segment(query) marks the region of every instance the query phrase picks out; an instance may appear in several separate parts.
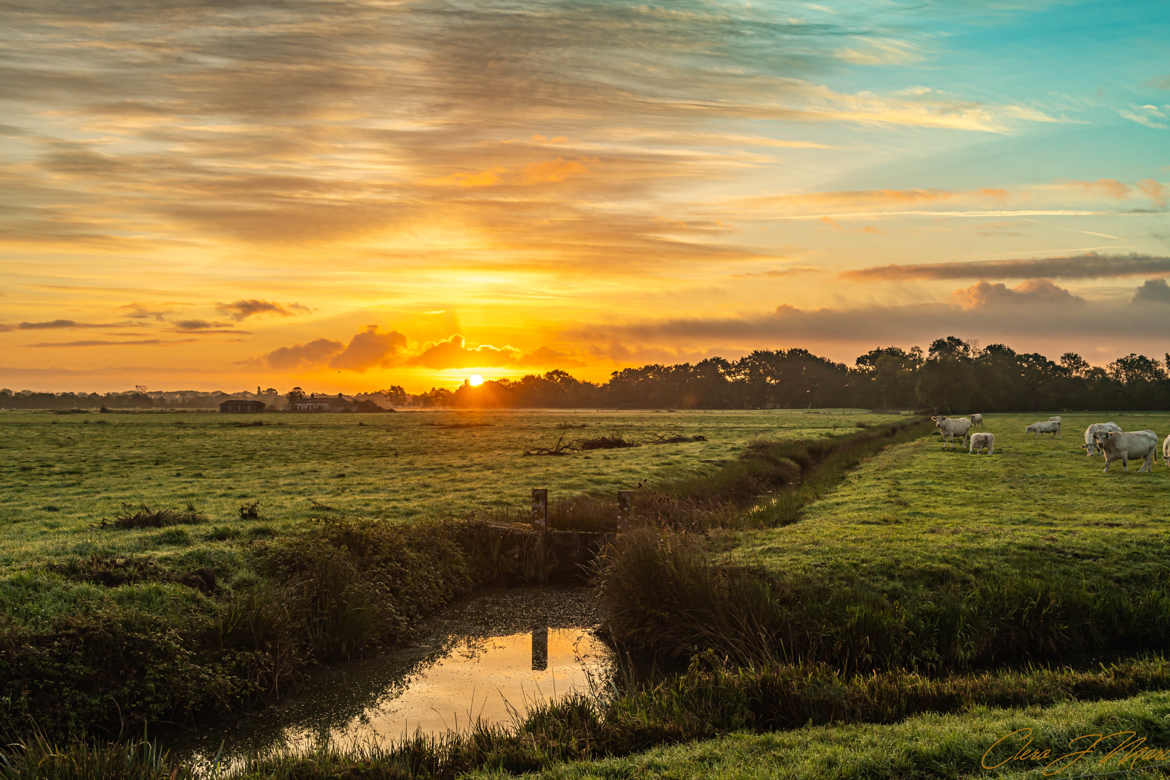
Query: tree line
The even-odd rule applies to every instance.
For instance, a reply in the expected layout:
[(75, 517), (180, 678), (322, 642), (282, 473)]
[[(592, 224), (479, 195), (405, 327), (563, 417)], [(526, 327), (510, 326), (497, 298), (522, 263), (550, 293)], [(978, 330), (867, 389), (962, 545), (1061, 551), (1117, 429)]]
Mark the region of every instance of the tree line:
[[(712, 357), (694, 364), (650, 365), (614, 371), (606, 383), (581, 381), (562, 370), (459, 387), (453, 391), (442, 387), (411, 395), (398, 386), (348, 397), (390, 408), (680, 408), (706, 409), (856, 407), (878, 409), (918, 409), (942, 412), (1051, 410), (1056, 409), (1113, 410), (1170, 408), (1170, 353), (1161, 360), (1134, 353), (1118, 358), (1103, 367), (1092, 366), (1078, 353), (1066, 352), (1056, 362), (1039, 353), (1019, 353), (1000, 343), (980, 348), (954, 336), (933, 340), (928, 350), (881, 346), (857, 357), (852, 367), (799, 348), (755, 351), (736, 360)], [(0, 389), (0, 408), (79, 408), (142, 409), (212, 408), (225, 398), (256, 398), (277, 409), (286, 407), (288, 398), (271, 388), (256, 393), (150, 392), (140, 388), (125, 393), (38, 393)]]
[(976, 411), (1030, 411), (1060, 409), (1109, 410), (1170, 408), (1170, 353), (1161, 360), (1134, 353), (1116, 359), (1103, 367), (1092, 366), (1079, 354), (1067, 351), (1056, 362), (1038, 353), (1018, 353), (1002, 343), (979, 348), (951, 335), (933, 341), (926, 352), (919, 348), (880, 347), (857, 357), (852, 367), (801, 349), (757, 350), (732, 362), (716, 356), (694, 364), (648, 365), (615, 371), (604, 385), (580, 381), (563, 371), (485, 382), (477, 388), (466, 384), (455, 391), (437, 390), (411, 397), (415, 405), (472, 408), (790, 408), (855, 407), (879, 409), (920, 409), (946, 413)]

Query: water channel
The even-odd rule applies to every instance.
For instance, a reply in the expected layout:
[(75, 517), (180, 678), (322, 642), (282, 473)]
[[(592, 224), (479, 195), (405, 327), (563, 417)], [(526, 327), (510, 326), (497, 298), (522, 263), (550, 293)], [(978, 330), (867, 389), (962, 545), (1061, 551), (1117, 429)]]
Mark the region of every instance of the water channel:
[(475, 723), (510, 725), (533, 704), (554, 700), (572, 692), (595, 693), (608, 684), (612, 654), (591, 630), (596, 620), (588, 589), (522, 588), (490, 592), (466, 602), (424, 623), (411, 643), (388, 654), (324, 670), (279, 703), (187, 738), (177, 749), (207, 775), (240, 766), (247, 758), (277, 752), (299, 754), (327, 742), (339, 748), (387, 746), (417, 732), (434, 737), (450, 730), (465, 730)]

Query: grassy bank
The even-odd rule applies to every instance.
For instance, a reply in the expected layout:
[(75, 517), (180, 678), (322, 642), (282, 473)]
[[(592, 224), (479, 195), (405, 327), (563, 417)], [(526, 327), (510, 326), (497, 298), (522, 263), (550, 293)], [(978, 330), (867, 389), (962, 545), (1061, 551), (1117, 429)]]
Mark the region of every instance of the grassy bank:
[[(1161, 507), (1170, 474), (1101, 474), (1102, 460), (1085, 458), (1076, 433), (1055, 441), (1024, 436), (1023, 427), (1031, 418), (1008, 416), (989, 419), (988, 428), (997, 433), (997, 454), (988, 457), (944, 450), (936, 439), (923, 439), (889, 448), (848, 475), (838, 490), (808, 507), (800, 523), (737, 531), (709, 539), (687, 534), (630, 535), (619, 542), (606, 564), (602, 594), (608, 626), (621, 645), (650, 657), (678, 661), (708, 647), (740, 661), (831, 662), (846, 671), (897, 668), (939, 673), (1030, 662), (1065, 662), (1163, 649), (1170, 640), (1170, 584), (1164, 563), (1170, 535), (1161, 520)], [(1166, 427), (1170, 416), (1160, 413), (1117, 419), (1125, 427)], [(1085, 420), (1066, 415), (1066, 429), (1076, 430)]]
[[(554, 766), (540, 772), (543, 778), (600, 778), (666, 776), (674, 778), (730, 777), (743, 778), (771, 777), (849, 780), (876, 778), (993, 777), (1019, 780), (1041, 776), (1070, 777), (1100, 776), (1147, 777), (1170, 775), (1170, 693), (1150, 693), (1117, 701), (1066, 703), (1049, 707), (1020, 710), (982, 709), (963, 715), (922, 715), (894, 725), (872, 726), (855, 724), (804, 728), (764, 734), (734, 733), (714, 739), (661, 747), (636, 755)], [(485, 768), (471, 777), (502, 777), (509, 773)]]
[[(788, 731), (811, 752), (833, 751), (845, 743), (839, 734), (882, 733), (875, 724), (903, 723), (893, 734), (898, 739), (926, 741), (936, 736), (930, 727), (940, 713), (954, 714), (954, 723), (970, 723), (976, 728), (970, 745), (985, 750), (995, 737), (981, 742), (989, 708), (1016, 708), (1016, 716), (1055, 725), (1055, 718), (1097, 712), (1088, 702), (1120, 699), (1170, 684), (1170, 664), (1159, 658), (1113, 664), (1089, 671), (1064, 668), (1040, 669), (1006, 675), (971, 675), (934, 679), (902, 672), (847, 677), (828, 667), (777, 666), (766, 669), (733, 668), (700, 660), (684, 674), (610, 698), (574, 697), (537, 707), (513, 728), (484, 727), (438, 739), (416, 738), (387, 748), (356, 750), (340, 746), (324, 747), (301, 757), (259, 757), (241, 770), (240, 777), (401, 777), (454, 777), (477, 771), (507, 773), (576, 771), (558, 766), (566, 762), (609, 760), (611, 766), (637, 768), (651, 755), (664, 756), (658, 770), (691, 771), (686, 756), (725, 744), (726, 735), (751, 742), (774, 731)], [(127, 777), (187, 776), (191, 771), (149, 743), (75, 744), (63, 748), (34, 738), (22, 742), (7, 753), (7, 766), (13, 776), (40, 777), (46, 766), (60, 768), (62, 777), (103, 776), (85, 767), (124, 764)], [(1145, 725), (1147, 698), (1131, 700), (1121, 708), (1131, 729)], [(663, 750), (662, 746), (694, 742), (694, 747)], [(724, 759), (736, 758), (734, 749)]]

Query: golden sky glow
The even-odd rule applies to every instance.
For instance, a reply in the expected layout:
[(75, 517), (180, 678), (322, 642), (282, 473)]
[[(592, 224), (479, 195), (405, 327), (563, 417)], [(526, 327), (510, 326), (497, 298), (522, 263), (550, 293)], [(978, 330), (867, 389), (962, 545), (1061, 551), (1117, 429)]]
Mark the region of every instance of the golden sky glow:
[(738, 356), (753, 349), (803, 346), (847, 362), (874, 345), (923, 345), (943, 334), (1055, 354), (1072, 349), (1097, 364), (1133, 350), (1161, 356), (1170, 304), (1170, 72), (1164, 56), (1170, 13), (1165, 3), (761, 2), (682, 0), (660, 5), (532, 0), (511, 3), (409, 0), (157, 0), (111, 4), (90, 0), (19, 0), (0, 9), (0, 384), (14, 389), (241, 388), (299, 386), (324, 391), (455, 386), (474, 373), (495, 379), (560, 368), (594, 380), (621, 366)]

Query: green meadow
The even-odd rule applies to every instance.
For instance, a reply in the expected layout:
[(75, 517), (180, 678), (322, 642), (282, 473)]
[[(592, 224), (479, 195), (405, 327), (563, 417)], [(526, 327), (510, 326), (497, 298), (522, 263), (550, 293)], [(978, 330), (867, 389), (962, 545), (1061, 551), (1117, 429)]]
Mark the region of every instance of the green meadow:
[[(514, 725), (372, 750), (330, 747), (300, 758), (257, 758), (244, 772), (254, 777), (541, 775), (554, 777), (757, 776), (839, 778), (1033, 776), (1041, 764), (1031, 756), (983, 769), (989, 747), (1015, 729), (1032, 728), (1034, 744), (1059, 757), (1082, 734), (1132, 731), (1152, 748), (1169, 748), (1170, 534), (1164, 518), (1170, 471), (1161, 459), (1150, 474), (1084, 455), (1082, 432), (1090, 422), (1113, 420), (1127, 430), (1170, 431), (1170, 413), (1064, 414), (1062, 437), (1025, 435), (1024, 427), (1048, 414), (988, 415), (982, 430), (996, 434), (995, 454), (971, 454), (913, 426), (895, 431), (887, 425), (905, 417), (814, 411), (697, 413), (569, 413), (442, 415), (371, 422), (343, 416), (287, 423), (338, 427), (331, 453), (360, 444), (368, 426), (415, 425), (440, 430), (451, 459), (473, 439), (499, 453), (494, 479), (483, 479), (468, 514), (524, 505), (535, 480), (572, 496), (587, 492), (573, 472), (600, 457), (612, 458), (602, 493), (645, 479), (688, 497), (674, 504), (663, 493), (639, 497), (634, 526), (601, 555), (595, 582), (604, 635), (630, 662), (609, 690), (536, 707)], [(246, 694), (239, 680), (257, 676), (256, 694), (278, 683), (265, 677), (287, 638), (326, 621), (319, 639), (291, 647), (313, 662), (348, 656), (333, 636), (401, 635), (401, 627), (474, 588), (476, 564), (433, 510), (420, 508), (411, 522), (369, 522), (356, 503), (330, 521), (312, 517), (349, 497), (308, 492), (283, 497), (288, 508), (310, 503), (307, 517), (267, 517), (271, 495), (240, 489), (216, 505), (173, 492), (165, 503), (180, 509), (177, 524), (148, 529), (111, 529), (79, 516), (52, 541), (14, 542), (9, 576), (0, 586), (9, 629), (60, 631), (63, 614), (95, 604), (122, 621), (149, 613), (187, 637), (213, 632), (216, 658), (260, 652), (263, 663), (179, 665), (177, 679), (191, 691), (213, 689), (226, 700)], [(221, 590), (209, 594), (175, 579), (95, 584), (94, 564), (120, 555), (151, 560), (177, 574), (202, 564), (220, 576)], [(535, 458), (518, 454), (567, 433), (647, 441), (662, 433), (705, 436), (708, 440)], [(146, 745), (123, 743), (111, 749), (81, 748), (62, 754), (82, 767), (126, 760), (149, 777), (178, 766)], [(200, 416), (198, 423), (241, 448), (248, 434), (278, 432), (281, 426), (232, 427), (229, 420)], [(47, 745), (28, 744), (8, 757), (16, 777), (56, 755)], [(389, 594), (402, 625), (369, 624), (368, 601)], [(284, 628), (267, 624), (273, 603), (302, 604)], [(1127, 766), (1117, 753), (1095, 769), (1128, 770), (1148, 760), (1131, 745)], [(187, 524), (179, 504), (189, 500), (220, 515)], [(264, 517), (240, 519), (238, 506), (259, 499)], [(280, 590), (273, 582), (287, 575), (298, 585)], [(64, 425), (40, 416), (40, 431)], [(417, 583), (401, 572), (428, 572)], [(59, 776), (87, 776), (76, 767)]]
[[(218, 523), (237, 520), (240, 503), (258, 501), (260, 514), (274, 522), (304, 520), (321, 514), (320, 505), (373, 519), (402, 520), (451, 517), (527, 504), (532, 487), (548, 487), (551, 497), (604, 492), (711, 470), (755, 440), (806, 440), (855, 432), (858, 426), (899, 418), (855, 410), (704, 411), (700, 412), (522, 411), (230, 415), (211, 413), (56, 414), (45, 412), (0, 412), (0, 527), (23, 540), (64, 529), (73, 535), (127, 504), (183, 507), (189, 502)], [(613, 435), (643, 446), (575, 452), (562, 457), (522, 456), (525, 450)], [(704, 436), (705, 441), (653, 445), (659, 436)]]
[[(605, 497), (595, 505), (612, 523), (616, 490), (679, 480), (701, 481), (734, 463), (752, 442), (835, 440), (904, 417), (851, 410), (728, 412), (455, 412), (335, 415), (176, 413), (2, 413), (0, 419), (0, 703), (5, 704), (0, 730), (10, 734), (33, 724), (58, 733), (88, 728), (103, 734), (125, 721), (189, 720), (278, 693), (312, 665), (350, 658), (402, 640), (417, 620), (482, 586), (535, 576), (476, 534), (488, 533), (464, 518), (526, 519), (531, 487), (547, 487), (554, 502), (589, 493)], [(634, 446), (526, 456), (525, 450), (614, 436)], [(667, 436), (691, 440), (659, 444)]]

